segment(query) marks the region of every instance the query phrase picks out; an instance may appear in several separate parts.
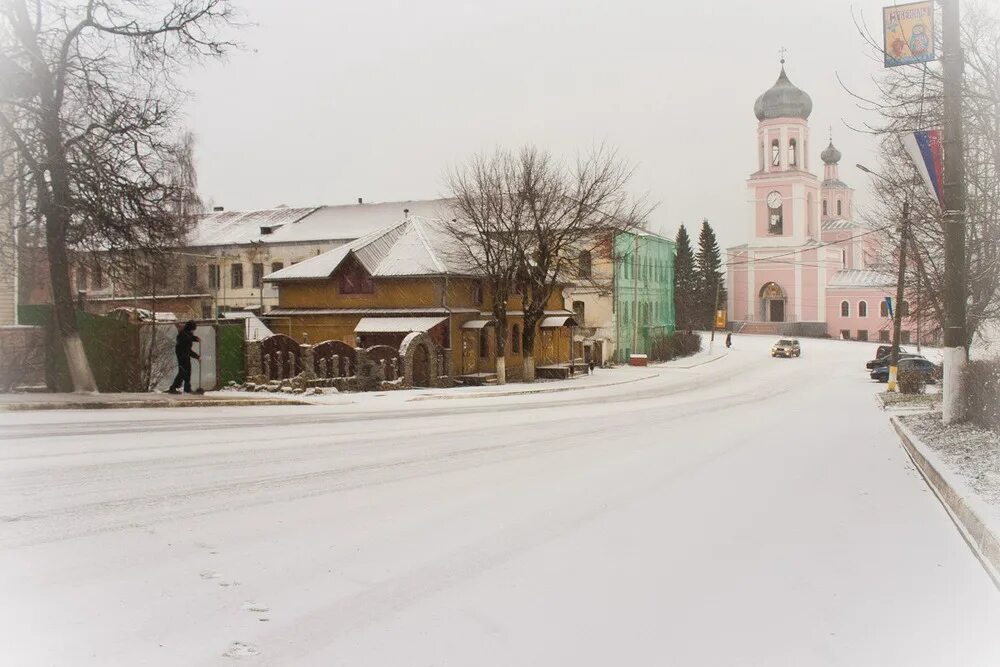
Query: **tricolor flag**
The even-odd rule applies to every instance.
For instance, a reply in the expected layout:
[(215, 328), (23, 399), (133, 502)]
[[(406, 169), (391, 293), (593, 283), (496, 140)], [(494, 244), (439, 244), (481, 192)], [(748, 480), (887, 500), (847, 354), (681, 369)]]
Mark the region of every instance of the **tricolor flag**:
[(944, 208), (943, 177), (943, 157), (941, 132), (938, 128), (928, 130), (920, 130), (902, 135), (902, 144), (929, 190), (936, 198), (940, 205)]

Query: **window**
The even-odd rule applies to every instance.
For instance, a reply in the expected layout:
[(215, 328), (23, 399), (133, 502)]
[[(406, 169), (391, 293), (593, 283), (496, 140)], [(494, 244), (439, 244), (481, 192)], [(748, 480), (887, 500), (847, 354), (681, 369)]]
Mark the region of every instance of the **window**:
[(254, 289), (258, 289), (262, 287), (262, 280), (264, 272), (264, 265), (261, 263), (252, 263), (252, 286)]
[(771, 166), (779, 166), (781, 158), (780, 143), (778, 139), (773, 139), (771, 146)]
[(765, 157), (765, 146), (762, 141), (759, 145), (759, 170), (763, 170), (765, 165), (764, 163)]
[(632, 265), (632, 258), (630, 254), (626, 254), (624, 257), (624, 279), (631, 279), (631, 275), (632, 271), (631, 269)]
[(858, 330), (857, 333), (857, 340), (860, 341), (868, 341), (868, 331), (866, 330)]
[(191, 290), (196, 290), (197, 287), (198, 275), (197, 265), (191, 264), (186, 265), (186, 289)]
[(480, 358), (485, 359), (489, 357), (489, 350), (488, 327), (484, 326), (479, 329), (479, 354)]
[(231, 265), (231, 287), (235, 289), (242, 288), (243, 286), (243, 265), (240, 263), (235, 263)]
[(850, 331), (848, 330), (842, 330), (840, 331), (841, 339), (844, 340), (850, 340), (851, 338)]
[(850, 305), (848, 301), (842, 301), (841, 306), (841, 317), (850, 317)]
[(573, 301), (572, 307), (576, 321), (579, 326), (584, 326), (585, 318), (585, 303), (582, 301)]
[(797, 165), (797, 140), (793, 138), (789, 140), (788, 153), (788, 165), (793, 167)]
[(484, 301), (484, 288), (482, 282), (477, 282), (472, 285), (472, 289), (473, 303), (478, 306), (483, 305)]
[(866, 301), (860, 301), (858, 304), (858, 316), (864, 318), (868, 316), (868, 305)]
[(900, 313), (902, 317), (908, 317), (910, 313), (909, 312), (909, 305), (908, 301), (901, 301)]
[(827, 216), (828, 214), (828, 201), (824, 199), (822, 203), (822, 212), (823, 216)]
[(93, 289), (101, 289), (104, 287), (103, 282), (103, 273), (101, 265), (96, 262), (94, 262), (91, 275), (91, 285)]
[(339, 290), (341, 294), (370, 294), (374, 292), (374, 284), (370, 275), (364, 269), (357, 265), (352, 265), (340, 273)]
[(584, 250), (579, 253), (578, 262), (578, 277), (583, 278), (590, 278), (592, 274), (592, 256), (590, 251)]
[(900, 333), (900, 338), (901, 344), (911, 344), (911, 336), (910, 331), (906, 330), (902, 330)]
[(884, 318), (888, 317), (888, 305), (884, 299), (880, 303), (880, 316)]
[(837, 202), (837, 215), (840, 216), (842, 215), (842, 201), (838, 199)]
[(884, 329), (879, 331), (879, 343), (887, 343), (891, 342), (890, 334), (888, 330)]
[(847, 256), (846, 249), (842, 249), (841, 251), (842, 255), (842, 264), (845, 268), (847, 264)]
[(271, 263), (271, 273), (276, 272), (283, 269), (284, 267), (283, 262), (277, 261)]
[(208, 279), (209, 289), (218, 290), (221, 284), (220, 277), (220, 267), (216, 264), (208, 264)]
[(515, 324), (511, 326), (510, 343), (512, 353), (520, 355), (521, 351), (521, 332), (519, 324)]
[(75, 280), (77, 290), (85, 290), (87, 287), (87, 270), (85, 266), (78, 266), (76, 272), (76, 282)]
[(147, 270), (149, 275), (151, 275), (153, 279), (152, 281), (155, 287), (159, 289), (165, 289), (167, 286), (167, 282), (168, 272), (161, 267), (154, 266), (150, 265)]

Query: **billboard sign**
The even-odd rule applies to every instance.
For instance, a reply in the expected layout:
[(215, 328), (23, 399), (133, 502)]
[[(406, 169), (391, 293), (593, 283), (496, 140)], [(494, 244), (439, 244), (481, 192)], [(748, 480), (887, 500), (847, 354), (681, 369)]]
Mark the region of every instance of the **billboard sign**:
[(884, 66), (889, 67), (930, 62), (937, 59), (934, 26), (934, 3), (929, 1), (883, 7)]

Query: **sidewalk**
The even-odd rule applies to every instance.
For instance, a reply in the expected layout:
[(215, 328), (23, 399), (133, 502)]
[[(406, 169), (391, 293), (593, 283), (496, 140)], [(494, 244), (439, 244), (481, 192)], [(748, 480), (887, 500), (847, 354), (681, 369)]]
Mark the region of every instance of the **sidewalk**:
[(5, 411), (84, 409), (144, 408), (287, 405), (291, 404), (306, 405), (303, 400), (274, 396), (262, 397), (244, 394), (229, 394), (222, 392), (211, 392), (204, 395), (175, 395), (159, 393), (112, 393), (92, 394), (44, 393), (0, 394), (0, 412)]

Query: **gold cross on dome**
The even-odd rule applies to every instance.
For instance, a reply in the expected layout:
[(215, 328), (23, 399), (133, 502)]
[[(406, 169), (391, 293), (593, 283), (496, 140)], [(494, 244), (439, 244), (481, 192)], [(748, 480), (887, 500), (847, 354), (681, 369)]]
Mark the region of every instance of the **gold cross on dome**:
[(780, 63), (783, 64), (785, 63), (785, 56), (787, 52), (787, 50), (785, 47), (781, 47), (779, 50)]

